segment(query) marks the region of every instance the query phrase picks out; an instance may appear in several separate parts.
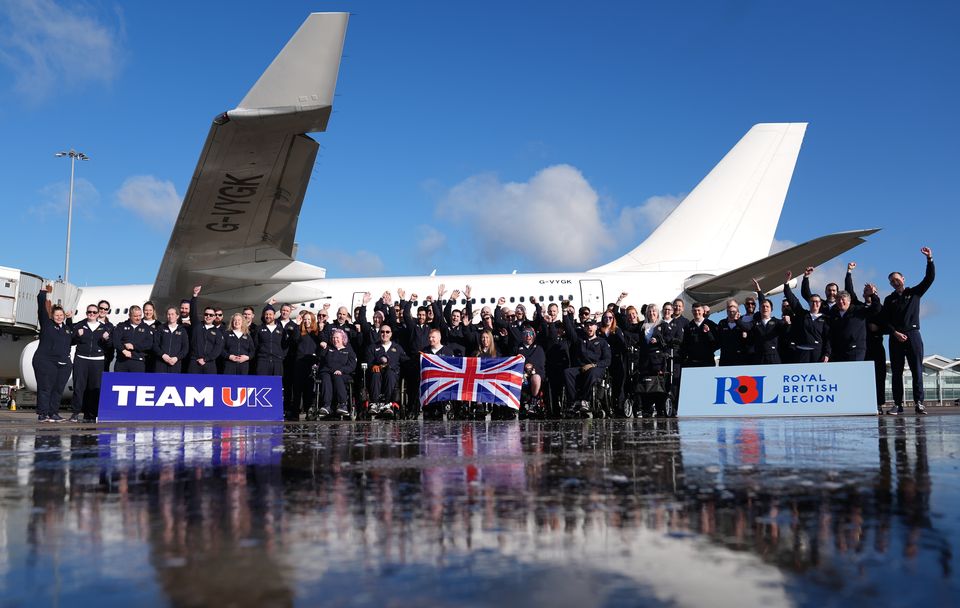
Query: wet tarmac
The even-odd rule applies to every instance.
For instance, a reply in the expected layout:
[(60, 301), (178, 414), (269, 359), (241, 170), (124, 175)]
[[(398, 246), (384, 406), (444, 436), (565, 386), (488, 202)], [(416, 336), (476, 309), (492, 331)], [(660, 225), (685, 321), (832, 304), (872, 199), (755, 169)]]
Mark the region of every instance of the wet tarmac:
[(741, 419), (448, 423), (326, 423), (303, 425), (189, 426), (0, 427), (0, 606), (70, 605), (111, 606), (578, 606), (957, 606), (960, 595), (954, 556), (960, 539), (960, 415), (921, 418)]

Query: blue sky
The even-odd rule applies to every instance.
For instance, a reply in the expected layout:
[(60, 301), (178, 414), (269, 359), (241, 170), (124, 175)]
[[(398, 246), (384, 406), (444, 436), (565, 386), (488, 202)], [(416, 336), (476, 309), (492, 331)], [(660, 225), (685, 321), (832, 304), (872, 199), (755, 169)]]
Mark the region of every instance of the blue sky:
[[(777, 240), (796, 243), (837, 230), (880, 227), (882, 231), (848, 256), (860, 264), (859, 278), (874, 280), (886, 294), (885, 273), (898, 268), (914, 283), (923, 272), (922, 244), (932, 247), (939, 265), (938, 281), (925, 300), (926, 351), (958, 356), (955, 330), (947, 309), (957, 284), (955, 175), (960, 164), (960, 127), (955, 115), (960, 99), (960, 5), (953, 3), (596, 2), (584, 3), (317, 2), (249, 3), (131, 3), (0, 0), (0, 125), (5, 151), (2, 202), (7, 218), (0, 263), (46, 276), (62, 273), (69, 164), (52, 153), (73, 146), (94, 158), (78, 166), (71, 277), (78, 285), (151, 282), (213, 116), (236, 105), (309, 11), (352, 10), (334, 110), (301, 215), (298, 233), (301, 259), (327, 267), (329, 276), (494, 272), (585, 269), (614, 258), (640, 242), (666, 210), (694, 186), (754, 122), (808, 121), (810, 125), (778, 229)], [(555, 243), (524, 210), (523, 184), (569, 185), (571, 179), (584, 194), (583, 204), (596, 205), (605, 245), (586, 249)], [(500, 242), (496, 229), (463, 201), (480, 201), (505, 222), (527, 223), (531, 233), (526, 243)], [(818, 277), (842, 279), (843, 262), (828, 263)], [(390, 238), (380, 237), (380, 225), (394, 227)]]

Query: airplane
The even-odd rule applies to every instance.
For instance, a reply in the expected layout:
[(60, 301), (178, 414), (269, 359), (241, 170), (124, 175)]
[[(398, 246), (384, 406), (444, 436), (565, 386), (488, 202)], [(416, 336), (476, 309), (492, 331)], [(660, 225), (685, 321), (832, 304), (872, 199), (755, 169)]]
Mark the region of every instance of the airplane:
[[(767, 123), (755, 124), (649, 236), (632, 251), (608, 263), (582, 272), (327, 279), (325, 269), (295, 260), (297, 222), (319, 144), (306, 134), (327, 130), (348, 22), (347, 13), (311, 13), (236, 108), (218, 115), (213, 121), (153, 285), (83, 287), (79, 305), (104, 299), (112, 302), (111, 322), (125, 321), (128, 305), (155, 302), (161, 320), (164, 309), (191, 295), (193, 285), (202, 285), (201, 304), (222, 306), (226, 312), (273, 299), (316, 311), (326, 303), (352, 311), (369, 291), (376, 300), (381, 293), (402, 288), (421, 299), (436, 295), (439, 283), (450, 291), (471, 285), (475, 313), (503, 297), (508, 304), (527, 303), (532, 296), (545, 305), (567, 301), (597, 311), (625, 291), (636, 305), (683, 299), (688, 305), (695, 301), (713, 305), (752, 290), (752, 280), (758, 280), (763, 290), (774, 293), (788, 269), (798, 277), (806, 266), (817, 266), (860, 244), (878, 229), (853, 230), (823, 236), (771, 255), (770, 249), (806, 129), (806, 123)], [(38, 342), (2, 343), (3, 348), (22, 348), (18, 372), (29, 390), (36, 387), (31, 361)]]

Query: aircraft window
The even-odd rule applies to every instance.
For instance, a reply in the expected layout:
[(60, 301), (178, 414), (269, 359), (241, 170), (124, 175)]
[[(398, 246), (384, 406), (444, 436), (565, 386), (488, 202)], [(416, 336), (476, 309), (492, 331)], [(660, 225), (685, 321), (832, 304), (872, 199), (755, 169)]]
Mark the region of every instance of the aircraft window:
[(540, 302), (544, 302), (544, 296), (540, 295), (542, 296), (539, 296), (539, 300)]
[(549, 299), (550, 302), (553, 302), (554, 300), (554, 296), (552, 295), (550, 295), (548, 299)]
[(525, 298), (524, 296), (520, 296), (518, 301), (522, 303), (525, 302)]
[(315, 303), (312, 303), (312, 301), (309, 305), (310, 309), (315, 308)]
[(513, 303), (515, 302), (515, 297), (511, 296), (509, 299), (510, 302)]
[(115, 311), (115, 314), (119, 314), (120, 313), (120, 309), (118, 307)]
[(466, 298), (461, 298), (460, 303), (461, 305), (465, 305), (467, 302)]
[(573, 295), (571, 295), (567, 298), (571, 301), (573, 300)]
[(124, 308), (123, 312), (124, 314), (128, 314), (128, 310), (129, 310), (128, 308)]
[(486, 302), (486, 298), (481, 298), (480, 300), (481, 304), (485, 304)]

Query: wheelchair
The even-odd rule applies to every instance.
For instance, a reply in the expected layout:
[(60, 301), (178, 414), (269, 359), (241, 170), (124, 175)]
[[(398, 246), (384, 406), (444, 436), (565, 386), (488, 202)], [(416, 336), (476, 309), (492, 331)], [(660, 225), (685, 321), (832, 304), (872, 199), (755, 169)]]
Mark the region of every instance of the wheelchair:
[[(313, 403), (306, 416), (307, 421), (315, 421), (322, 420), (329, 421), (352, 420), (357, 417), (356, 397), (354, 393), (354, 383), (351, 376), (349, 382), (346, 382), (347, 396), (346, 404), (332, 403), (332, 410), (325, 414), (321, 414), (321, 393), (322, 385), (320, 365), (315, 363), (311, 368), (309, 376), (314, 385), (314, 396)], [(346, 406), (347, 411), (346, 415), (336, 412), (340, 405)]]
[(628, 366), (624, 388), (623, 413), (627, 419), (635, 416), (644, 417), (676, 417), (675, 400), (673, 386), (673, 353), (661, 354), (665, 359), (666, 364), (663, 369), (656, 373), (641, 373), (639, 362), (639, 350), (632, 345), (628, 350)]
[(406, 393), (405, 388), (405, 378), (399, 377), (395, 390), (389, 403), (371, 402), (367, 382), (368, 363), (361, 363), (362, 382), (361, 397), (358, 405), (355, 409), (355, 419), (370, 420), (376, 419), (381, 420), (392, 420), (405, 418)]
[(562, 418), (574, 419), (593, 418), (610, 418), (612, 414), (613, 398), (613, 386), (609, 368), (606, 368), (602, 376), (592, 386), (590, 394), (588, 411), (572, 411), (566, 389), (561, 389), (559, 402), (560, 406), (560, 414)]

